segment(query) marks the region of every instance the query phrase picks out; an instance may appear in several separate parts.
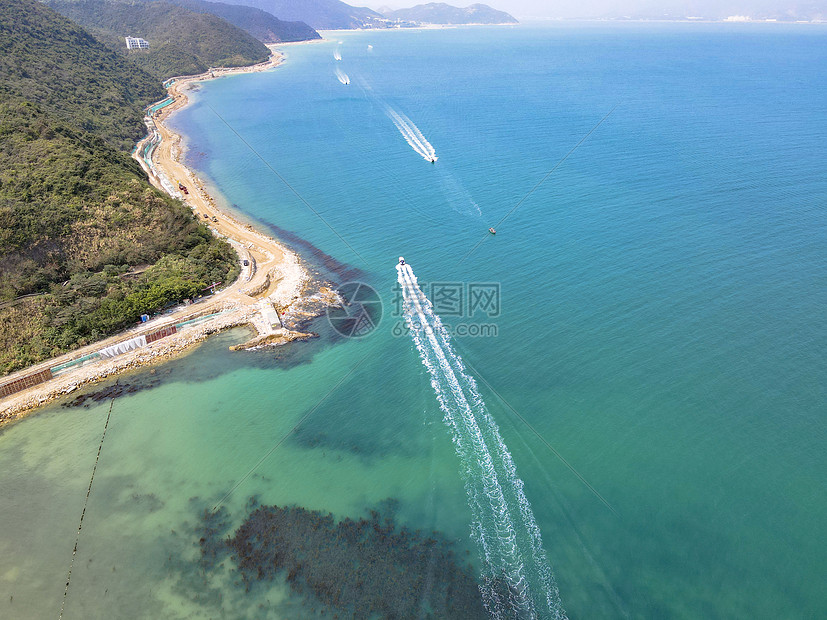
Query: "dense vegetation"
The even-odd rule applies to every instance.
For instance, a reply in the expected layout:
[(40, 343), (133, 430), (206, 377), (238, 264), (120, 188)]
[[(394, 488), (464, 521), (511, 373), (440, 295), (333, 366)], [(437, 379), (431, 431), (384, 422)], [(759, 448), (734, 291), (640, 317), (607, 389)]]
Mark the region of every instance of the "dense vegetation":
[(140, 117), (145, 102), (162, 98), (164, 91), (157, 79), (135, 68), (129, 61), (101, 45), (87, 32), (75, 24), (61, 18), (40, 3), (25, 0), (21, 2), (0, 2), (0, 101), (9, 102), (14, 98), (36, 103), (43, 113), (101, 137), (110, 145), (122, 149), (130, 149), (145, 131)]
[[(247, 66), (266, 60), (271, 53), (264, 44), (246, 32), (215, 15), (194, 12), (167, 2), (148, 2), (128, 3), (109, 0), (48, 0), (47, 4), (58, 12), (88, 29), (104, 42), (160, 80), (177, 75), (189, 75), (201, 73), (212, 67)], [(126, 50), (124, 36), (134, 36), (146, 39), (150, 45), (149, 50)]]
[(283, 42), (290, 42), (320, 39), (319, 33), (302, 21), (283, 21), (265, 11), (253, 7), (200, 0), (169, 0), (173, 3), (195, 12), (215, 15), (244, 30), (262, 42), (269, 44)]
[(192, 245), (163, 255), (154, 265), (132, 272), (126, 264), (108, 264), (98, 273), (87, 271), (75, 273), (63, 284), (51, 284), (48, 294), (26, 298), (0, 309), (0, 374), (4, 374), (98, 340), (135, 324), (141, 315), (185, 299), (202, 295), (207, 283), (232, 281), (239, 273), (234, 264), (235, 252), (225, 243), (217, 242), (203, 226), (193, 226), (186, 242)]
[[(5, 373), (112, 333), (136, 321), (140, 315), (195, 295), (213, 281), (230, 282), (238, 273), (234, 251), (225, 243), (215, 239), (184, 205), (150, 187), (139, 166), (123, 151), (141, 134), (141, 108), (163, 93), (156, 81), (54, 11), (33, 0), (0, 3), (0, 229), (0, 372)], [(27, 293), (37, 296), (13, 302)]]

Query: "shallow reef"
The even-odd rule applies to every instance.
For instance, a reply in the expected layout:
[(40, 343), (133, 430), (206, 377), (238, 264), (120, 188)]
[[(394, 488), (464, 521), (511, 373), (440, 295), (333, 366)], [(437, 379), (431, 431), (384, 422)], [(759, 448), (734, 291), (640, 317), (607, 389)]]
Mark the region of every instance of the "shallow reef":
[(116, 380), (114, 384), (107, 385), (98, 390), (85, 392), (80, 394), (72, 399), (62, 403), (62, 406), (67, 408), (83, 406), (88, 407), (93, 403), (99, 403), (105, 400), (113, 399), (156, 387), (162, 383), (162, 377), (154, 373), (136, 376), (132, 381)]
[(338, 520), (331, 514), (295, 506), (258, 506), (254, 499), (248, 506), (250, 511), (244, 522), (229, 538), (225, 538), (226, 514), (205, 512), (200, 544), (202, 553), (201, 566), (207, 570), (229, 552), (238, 568), (243, 586), (249, 592), (259, 584), (284, 578), (295, 595), (301, 597), (309, 615), (356, 618), (489, 618), (483, 605), (473, 568), (455, 552), (453, 543), (437, 532), (425, 533), (398, 526), (393, 515), (395, 504), (390, 500), (360, 519), (345, 518)]

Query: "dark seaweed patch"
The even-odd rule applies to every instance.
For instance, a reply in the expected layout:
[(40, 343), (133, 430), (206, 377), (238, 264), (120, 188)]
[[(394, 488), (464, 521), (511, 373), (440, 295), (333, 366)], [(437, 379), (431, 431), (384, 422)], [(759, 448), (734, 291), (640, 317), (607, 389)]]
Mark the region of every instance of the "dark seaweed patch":
[(164, 502), (157, 497), (154, 493), (132, 493), (130, 497), (133, 502), (145, 508), (148, 512), (152, 513), (157, 511), (164, 507)]
[(203, 151), (193, 151), (187, 150), (185, 156), (185, 160), (188, 165), (194, 168), (203, 167), (210, 159), (210, 155)]
[[(437, 532), (425, 533), (397, 526), (391, 513), (372, 510), (366, 518), (336, 520), (332, 515), (295, 506), (262, 506), (254, 509), (228, 542), (248, 590), (258, 582), (271, 581), (281, 576), (315, 613), (331, 612), (354, 618), (487, 618), (471, 566), (458, 558), (451, 543)], [(200, 541), (206, 564), (216, 561), (221, 551), (207, 534)], [(209, 520), (206, 528), (218, 533), (223, 525), (211, 525)], [(223, 516), (207, 516), (222, 524)]]
[(206, 569), (216, 565), (227, 552), (226, 538), (229, 531), (229, 520), (227, 511), (224, 506), (215, 511), (205, 510), (200, 535), (199, 544), (201, 552), (199, 563), (202, 568)]
[[(138, 375), (132, 380), (127, 382), (120, 379), (116, 380), (114, 384), (107, 385), (98, 390), (83, 393), (68, 401), (62, 403), (62, 407), (77, 407), (82, 406), (87, 407), (91, 404), (132, 394), (156, 387), (161, 384), (163, 378), (156, 372), (149, 373)], [(162, 374), (168, 374), (168, 371)]]
[[(356, 429), (339, 427), (340, 433), (336, 434), (326, 431), (330, 428), (337, 428), (324, 424), (331, 419), (335, 419), (336, 414), (325, 411), (319, 411), (317, 419), (309, 422), (295, 431), (291, 438), (292, 442), (305, 449), (320, 449), (346, 453), (359, 458), (367, 463), (393, 455), (403, 455), (410, 454), (411, 450), (402, 442), (393, 437), (390, 431), (383, 429), (382, 433), (377, 432), (373, 435)], [(370, 427), (375, 430), (380, 427)]]
[(282, 228), (270, 222), (265, 222), (278, 238), (294, 248), (299, 248), (303, 251), (302, 256), (316, 264), (330, 274), (335, 274), (341, 283), (364, 279), (364, 272), (358, 268), (339, 261), (316, 246), (309, 241), (290, 231)]

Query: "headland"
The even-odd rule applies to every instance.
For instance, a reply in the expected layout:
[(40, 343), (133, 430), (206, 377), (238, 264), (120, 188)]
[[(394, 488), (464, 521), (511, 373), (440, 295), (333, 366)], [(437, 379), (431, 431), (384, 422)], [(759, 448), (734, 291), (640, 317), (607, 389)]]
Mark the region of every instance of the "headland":
[(241, 261), (241, 273), (236, 281), (193, 303), (178, 306), (127, 331), (9, 375), (0, 382), (0, 387), (30, 383), (34, 385), (7, 395), (0, 394), (0, 424), (20, 418), (37, 407), (90, 383), (180, 354), (210, 335), (231, 327), (249, 326), (255, 333), (250, 341), (232, 348), (239, 349), (278, 345), (313, 336), (289, 327), (298, 321), (285, 321), (283, 317), (298, 314), (306, 318), (328, 305), (339, 303), (336, 293), (322, 284), (314, 281), (296, 253), (220, 206), (203, 181), (183, 160), (184, 147), (183, 138), (168, 127), (169, 118), (188, 104), (187, 92), (198, 82), (236, 74), (270, 70), (281, 64), (284, 58), (275, 48), (284, 44), (270, 45), (272, 54), (267, 61), (254, 66), (228, 69), (213, 69), (201, 75), (178, 77), (167, 80), (169, 102), (162, 107), (148, 106), (145, 121), (149, 132), (132, 153), (156, 188), (182, 200), (212, 231), (232, 245)]

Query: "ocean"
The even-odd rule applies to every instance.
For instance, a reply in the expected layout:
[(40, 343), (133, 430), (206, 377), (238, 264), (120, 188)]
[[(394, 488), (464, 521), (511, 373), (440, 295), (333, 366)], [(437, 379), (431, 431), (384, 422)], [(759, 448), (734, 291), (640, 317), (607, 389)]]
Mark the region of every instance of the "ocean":
[[(120, 377), (123, 397), (77, 400), (78, 393), (0, 430), (0, 617), (64, 618), (351, 617), (455, 617), (814, 618), (827, 616), (825, 517), (827, 341), (827, 31), (823, 25), (785, 24), (554, 23), (430, 30), (330, 32), (322, 43), (286, 47), (283, 67), (204, 82), (171, 124), (187, 138), (187, 161), (215, 188), (224, 204), (299, 250), (318, 282), (358, 286), (368, 320), (364, 329), (321, 316), (308, 327), (320, 337), (274, 350), (230, 352), (228, 347), (250, 336), (243, 328), (219, 334), (180, 359)], [(238, 545), (232, 555), (222, 541), (232, 535)]]

